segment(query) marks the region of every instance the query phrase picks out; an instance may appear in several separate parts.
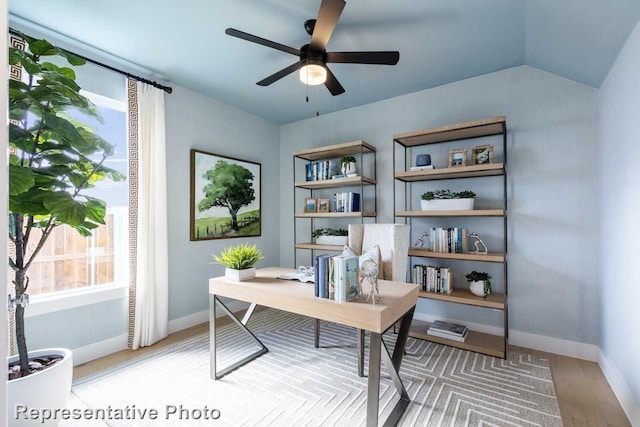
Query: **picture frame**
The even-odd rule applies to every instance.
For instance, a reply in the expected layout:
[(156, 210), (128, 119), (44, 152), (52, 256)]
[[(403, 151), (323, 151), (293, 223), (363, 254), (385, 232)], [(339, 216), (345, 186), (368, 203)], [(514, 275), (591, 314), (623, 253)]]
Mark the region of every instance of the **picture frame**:
[(485, 164), (489, 164), (493, 163), (493, 145), (488, 144), (486, 145), (481, 145), (473, 147), (471, 153), (471, 161), (472, 165)]
[(448, 167), (459, 167), (466, 166), (467, 162), (467, 149), (458, 149), (449, 151)]
[(317, 205), (318, 199), (316, 198), (305, 198), (304, 201), (304, 210), (303, 208), (304, 213), (316, 213), (317, 211)]
[[(261, 236), (261, 164), (254, 162), (207, 152), (191, 148), (190, 153), (190, 240), (194, 241)], [(233, 176), (235, 184), (229, 186), (229, 176)], [(217, 195), (214, 199), (213, 193)]]
[(317, 199), (317, 212), (320, 213), (326, 213), (330, 212), (330, 199), (326, 198), (321, 198)]

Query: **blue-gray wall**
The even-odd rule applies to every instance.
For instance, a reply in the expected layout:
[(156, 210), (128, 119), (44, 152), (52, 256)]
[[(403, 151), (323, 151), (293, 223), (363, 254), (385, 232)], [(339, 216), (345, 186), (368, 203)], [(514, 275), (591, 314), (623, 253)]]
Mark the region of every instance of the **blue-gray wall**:
[[(257, 266), (277, 265), (279, 261), (279, 219), (280, 214), (279, 149), (279, 126), (236, 109), (218, 101), (175, 86), (173, 94), (165, 97), (168, 166), (167, 171), (169, 214), (169, 274), (170, 292), (169, 319), (171, 320), (208, 309), (208, 278), (225, 274), (222, 266), (212, 264), (212, 253), (219, 253), (223, 247), (239, 243), (256, 243), (266, 256)], [(189, 157), (191, 148), (260, 163), (262, 167), (262, 236), (257, 238), (242, 238), (189, 242), (189, 211), (190, 207), (189, 190), (190, 182)]]
[[(528, 66), (521, 66), (375, 103), (282, 126), (281, 131), (280, 180), (283, 189), (292, 188), (292, 151), (336, 143), (362, 139), (377, 147), (378, 171), (378, 222), (393, 222), (393, 172), (392, 163), (392, 134), (506, 114), (508, 131), (509, 235), (509, 283), (510, 329), (518, 331), (592, 344), (598, 344), (599, 306), (598, 267), (598, 207), (594, 200), (598, 193), (596, 144), (597, 90)], [(501, 317), (487, 311), (472, 310), (421, 300), (417, 312), (499, 326)], [(293, 266), (293, 200), (290, 192), (283, 191), (281, 225), (281, 264)], [(482, 197), (483, 190), (473, 189)]]
[[(640, 406), (640, 334), (636, 331), (640, 321), (640, 291), (637, 268), (640, 257), (640, 248), (637, 243), (637, 238), (640, 234), (640, 168), (639, 164), (640, 142), (640, 53), (640, 25), (635, 28), (601, 88), (599, 99), (599, 143), (598, 150), (600, 181), (600, 286), (599, 300), (602, 312), (600, 348), (620, 378), (624, 379), (635, 398), (635, 404)], [(640, 423), (640, 412), (636, 419)]]

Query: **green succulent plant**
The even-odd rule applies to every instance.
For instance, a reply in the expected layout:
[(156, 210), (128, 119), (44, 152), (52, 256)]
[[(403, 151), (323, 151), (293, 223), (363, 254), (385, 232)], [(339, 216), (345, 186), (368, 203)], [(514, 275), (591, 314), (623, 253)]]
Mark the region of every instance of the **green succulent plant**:
[(356, 160), (355, 156), (343, 156), (340, 161), (341, 166), (352, 162), (356, 162)]
[(349, 232), (345, 229), (322, 228), (321, 228), (312, 232), (312, 238), (315, 239), (318, 237), (323, 236), (347, 236)]
[(228, 268), (238, 270), (248, 269), (254, 266), (259, 260), (263, 259), (262, 252), (254, 245), (240, 244), (222, 250), (220, 256), (213, 254), (214, 262), (223, 265)]
[(421, 197), (422, 200), (447, 199), (475, 198), (476, 194), (472, 191), (467, 190), (459, 192), (453, 192), (447, 189), (443, 190), (436, 190), (423, 193)]

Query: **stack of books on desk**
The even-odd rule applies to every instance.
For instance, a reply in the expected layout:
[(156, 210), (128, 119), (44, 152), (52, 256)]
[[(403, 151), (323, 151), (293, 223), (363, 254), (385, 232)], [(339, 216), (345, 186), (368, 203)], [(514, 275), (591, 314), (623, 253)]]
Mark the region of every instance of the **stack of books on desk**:
[(435, 321), (429, 326), (427, 330), (427, 334), (443, 338), (445, 338), (457, 341), (464, 342), (468, 334), (468, 330), (466, 326), (452, 323), (448, 322), (439, 321)]

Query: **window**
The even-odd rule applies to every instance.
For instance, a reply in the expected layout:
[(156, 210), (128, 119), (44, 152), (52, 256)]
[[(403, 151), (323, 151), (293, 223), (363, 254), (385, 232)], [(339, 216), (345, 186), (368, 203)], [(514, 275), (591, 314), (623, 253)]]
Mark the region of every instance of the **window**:
[[(91, 237), (85, 238), (72, 228), (65, 225), (56, 227), (29, 270), (29, 294), (34, 295), (112, 283), (126, 284), (128, 279), (128, 181), (116, 182), (104, 180), (83, 193), (105, 200), (107, 204), (106, 224), (96, 229)], [(127, 174), (126, 109), (125, 102), (83, 91), (84, 95), (96, 105), (103, 119), (103, 124), (93, 118), (71, 111), (71, 115), (92, 126), (101, 137), (115, 145), (115, 153), (104, 162), (106, 166)], [(36, 235), (30, 239), (30, 251), (34, 249), (40, 237)]]

